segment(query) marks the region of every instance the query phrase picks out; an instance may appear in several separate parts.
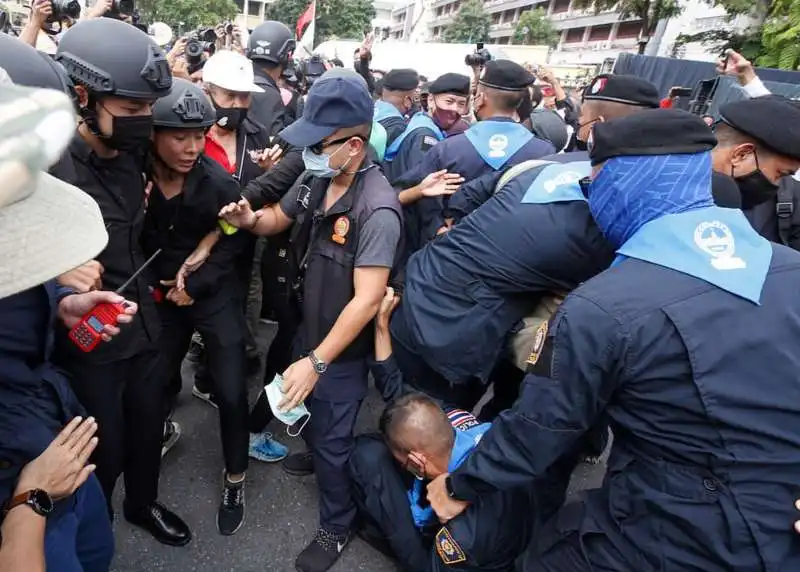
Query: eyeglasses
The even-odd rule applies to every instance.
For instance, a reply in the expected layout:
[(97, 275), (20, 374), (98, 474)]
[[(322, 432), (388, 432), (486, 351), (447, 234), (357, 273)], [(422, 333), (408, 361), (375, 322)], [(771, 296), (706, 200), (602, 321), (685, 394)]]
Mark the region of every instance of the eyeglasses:
[(321, 154), (326, 147), (346, 142), (353, 138), (357, 138), (365, 142), (366, 140), (363, 136), (357, 135), (353, 135), (351, 136), (345, 137), (337, 139), (330, 141), (322, 141), (308, 147), (309, 150), (316, 154)]

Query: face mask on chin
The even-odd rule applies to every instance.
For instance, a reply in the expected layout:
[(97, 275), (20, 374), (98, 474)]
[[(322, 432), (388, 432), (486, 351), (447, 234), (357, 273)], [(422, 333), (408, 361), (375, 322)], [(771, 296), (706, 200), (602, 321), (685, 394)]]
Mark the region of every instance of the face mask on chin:
[(461, 117), (457, 111), (440, 109), (436, 108), (432, 114), (432, 118), (438, 127), (445, 131), (451, 128)]

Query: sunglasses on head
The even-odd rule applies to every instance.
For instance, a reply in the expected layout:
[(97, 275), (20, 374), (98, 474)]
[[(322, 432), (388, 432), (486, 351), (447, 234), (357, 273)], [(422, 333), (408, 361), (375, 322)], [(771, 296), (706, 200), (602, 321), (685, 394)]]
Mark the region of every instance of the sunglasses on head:
[(367, 141), (363, 136), (359, 135), (353, 135), (329, 141), (322, 141), (313, 145), (309, 146), (309, 150), (316, 154), (321, 154), (325, 147), (346, 142), (353, 138), (357, 138), (365, 142)]

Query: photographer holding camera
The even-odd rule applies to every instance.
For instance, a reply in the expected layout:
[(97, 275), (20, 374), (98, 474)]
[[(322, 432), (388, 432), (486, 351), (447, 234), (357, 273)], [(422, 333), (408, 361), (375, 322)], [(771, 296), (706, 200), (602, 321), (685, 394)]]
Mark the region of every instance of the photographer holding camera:
[[(50, 55), (55, 55), (60, 34), (71, 26), (82, 17), (80, 4), (78, 0), (34, 0), (31, 9), (31, 14), (27, 23), (18, 38), (39, 50)], [(91, 8), (87, 8), (83, 15), (84, 19), (100, 18), (108, 13), (120, 15), (129, 6), (132, 12), (133, 3), (125, 0), (98, 0)], [(58, 30), (53, 29), (55, 23), (59, 23)]]

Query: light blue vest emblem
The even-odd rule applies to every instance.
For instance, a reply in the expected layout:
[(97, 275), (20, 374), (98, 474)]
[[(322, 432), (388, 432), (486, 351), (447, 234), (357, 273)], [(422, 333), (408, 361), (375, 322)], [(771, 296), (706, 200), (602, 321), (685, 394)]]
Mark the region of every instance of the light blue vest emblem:
[(400, 135), (390, 144), (383, 158), (387, 161), (391, 161), (398, 153), (405, 138), (415, 130), (421, 128), (427, 128), (433, 132), (438, 141), (444, 140), (445, 136), (439, 127), (435, 123), (429, 115), (423, 112), (419, 112), (412, 117), (408, 125), (401, 135)]
[[(491, 427), (491, 423), (483, 423), (465, 430), (455, 429), (455, 440), (448, 466), (448, 472), (451, 473), (460, 467), (463, 462), (479, 443), (483, 436)], [(414, 522), (419, 529), (438, 522), (435, 512), (429, 505), (424, 508), (420, 506), (420, 500), (424, 498), (427, 493), (424, 481), (416, 478), (411, 489), (407, 493)]]
[(522, 204), (543, 204), (561, 202), (582, 201), (587, 202), (580, 185), (580, 181), (591, 175), (591, 164), (587, 161), (578, 162), (547, 165), (532, 182), (522, 199)]
[(771, 261), (772, 245), (755, 231), (740, 210), (715, 207), (708, 207), (683, 213), (667, 215), (647, 223), (618, 250), (619, 255), (651, 262), (698, 278), (759, 305), (762, 290)]
[(403, 117), (397, 108), (389, 103), (381, 100), (375, 101), (374, 110), (374, 121), (380, 121), (392, 117)]
[(509, 159), (529, 141), (533, 138), (533, 134), (526, 128), (518, 123), (507, 121), (497, 121), (487, 120), (478, 122), (465, 131), (465, 135), (481, 157), (492, 169), (497, 170), (501, 169)]

